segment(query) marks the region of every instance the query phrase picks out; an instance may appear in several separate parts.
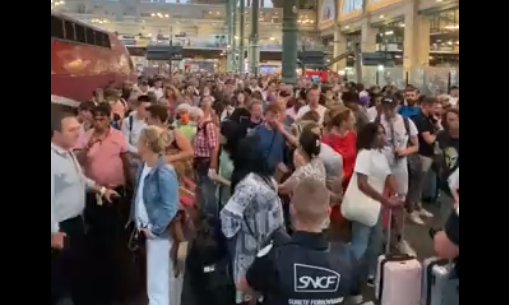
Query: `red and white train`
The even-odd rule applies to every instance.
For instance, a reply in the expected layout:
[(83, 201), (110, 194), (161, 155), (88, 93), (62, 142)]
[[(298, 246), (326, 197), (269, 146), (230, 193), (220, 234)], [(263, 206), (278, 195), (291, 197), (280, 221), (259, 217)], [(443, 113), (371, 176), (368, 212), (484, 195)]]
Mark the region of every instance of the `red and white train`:
[(57, 97), (61, 99), (79, 102), (90, 100), (95, 89), (114, 83), (120, 84), (126, 81), (136, 81), (136, 72), (129, 55), (128, 51), (118, 38), (116, 34), (110, 33), (61, 14), (51, 11), (51, 92), (52, 98)]

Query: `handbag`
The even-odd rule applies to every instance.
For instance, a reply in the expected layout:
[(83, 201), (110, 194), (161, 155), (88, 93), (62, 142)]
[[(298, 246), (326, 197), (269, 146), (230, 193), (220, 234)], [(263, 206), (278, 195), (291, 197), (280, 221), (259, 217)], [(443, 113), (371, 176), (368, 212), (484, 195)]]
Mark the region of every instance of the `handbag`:
[[(358, 222), (369, 227), (373, 227), (378, 222), (381, 210), (381, 203), (363, 193), (358, 187), (357, 174), (354, 174), (349, 184), (341, 206), (341, 210), (344, 217), (349, 220)], [(376, 185), (381, 184), (370, 177), (368, 178), (369, 184)], [(385, 185), (384, 181), (381, 185)]]

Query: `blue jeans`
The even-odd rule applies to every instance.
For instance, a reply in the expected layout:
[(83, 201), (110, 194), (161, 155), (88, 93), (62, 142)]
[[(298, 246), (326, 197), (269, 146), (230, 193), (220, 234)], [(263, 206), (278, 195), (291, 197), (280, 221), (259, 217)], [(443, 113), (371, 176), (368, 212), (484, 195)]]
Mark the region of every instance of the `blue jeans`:
[(199, 172), (200, 171), (195, 171), (196, 183), (196, 196), (197, 202), (200, 208), (204, 212), (211, 216), (218, 215), (218, 204), (216, 196), (216, 184), (208, 177), (208, 173), (204, 174)]
[(376, 274), (378, 262), (378, 257), (383, 253), (383, 249), (384, 236), (382, 222), (382, 216), (380, 215), (377, 223), (375, 226), (371, 227), (366, 226), (357, 222), (353, 222), (352, 227), (352, 234), (351, 249), (355, 258), (362, 262), (363, 269), (360, 273), (361, 275), (366, 274), (370, 277), (374, 277)]

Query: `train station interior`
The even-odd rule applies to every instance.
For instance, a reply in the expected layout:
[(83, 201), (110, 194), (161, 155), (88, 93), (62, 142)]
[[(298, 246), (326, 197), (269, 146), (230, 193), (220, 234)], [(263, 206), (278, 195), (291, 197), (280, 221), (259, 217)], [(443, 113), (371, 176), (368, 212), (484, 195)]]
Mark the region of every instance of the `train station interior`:
[[(295, 10), (298, 50), (323, 52), (326, 68), (352, 78), (357, 74), (355, 49), (359, 48), (361, 52), (377, 52), (386, 54), (386, 61), (376, 66), (361, 66), (364, 83), (405, 82), (419, 83), (430, 82), (438, 86), (459, 84), (459, 1), (435, 0), (309, 0), (290, 7)], [(116, 33), (128, 48), (136, 65), (140, 67), (151, 66), (152, 62), (145, 60), (147, 46), (154, 44), (169, 44), (181, 46), (183, 54), (176, 64), (182, 67), (196, 67), (218, 71), (232, 71), (247, 72), (250, 66), (249, 45), (255, 23), (259, 53), (256, 64), (261, 72), (279, 72), (285, 45), (283, 39), (285, 6), (297, 4), (297, 1), (255, 0), (238, 0), (233, 4), (225, 0), (206, 1), (178, 0), (51, 0), (51, 10), (60, 11), (88, 24)]]

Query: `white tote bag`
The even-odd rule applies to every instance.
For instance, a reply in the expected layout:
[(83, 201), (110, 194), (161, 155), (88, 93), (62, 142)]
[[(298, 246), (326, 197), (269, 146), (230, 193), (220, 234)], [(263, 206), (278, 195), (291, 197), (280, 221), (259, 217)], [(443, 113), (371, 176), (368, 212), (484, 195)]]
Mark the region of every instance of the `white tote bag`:
[[(358, 182), (357, 175), (355, 172), (347, 188), (341, 207), (342, 214), (347, 220), (358, 222), (369, 227), (373, 227), (378, 222), (381, 210), (381, 203), (364, 194), (358, 187)], [(368, 177), (368, 183), (373, 186), (380, 185), (380, 182)], [(382, 183), (382, 189), (385, 184), (385, 180)], [(374, 188), (378, 190), (378, 187)]]

